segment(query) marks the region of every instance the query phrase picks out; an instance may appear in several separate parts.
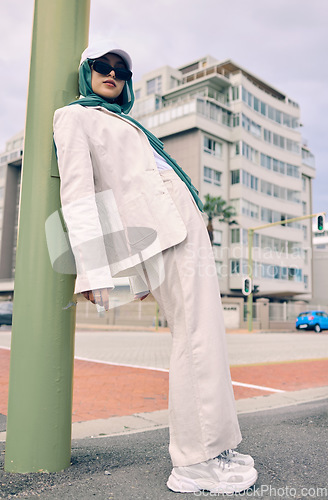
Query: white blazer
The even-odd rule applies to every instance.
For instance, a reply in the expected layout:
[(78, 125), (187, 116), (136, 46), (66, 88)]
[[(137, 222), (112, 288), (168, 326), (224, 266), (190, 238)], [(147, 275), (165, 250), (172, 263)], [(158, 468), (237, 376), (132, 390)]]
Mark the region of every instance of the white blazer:
[[(158, 171), (151, 147), (145, 134), (136, 126), (124, 118), (101, 107), (85, 107), (78, 104), (57, 109), (54, 116), (54, 140), (56, 145), (59, 171), (61, 181), (60, 192), (63, 216), (67, 227), (69, 240), (75, 260), (77, 278), (75, 286), (75, 293), (102, 288), (114, 288), (113, 277), (136, 276), (141, 263), (153, 258), (164, 250), (183, 241), (187, 235), (187, 229)], [(136, 292), (146, 288), (136, 282), (135, 288), (130, 278), (131, 289)]]

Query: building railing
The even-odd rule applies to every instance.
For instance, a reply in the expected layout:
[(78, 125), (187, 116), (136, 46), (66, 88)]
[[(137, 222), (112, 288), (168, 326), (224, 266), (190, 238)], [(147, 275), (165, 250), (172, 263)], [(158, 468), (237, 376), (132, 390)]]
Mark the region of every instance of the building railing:
[(307, 151), (302, 150), (302, 163), (310, 167), (315, 168), (315, 158), (313, 154)]
[(176, 101), (173, 103), (169, 103), (159, 110), (152, 113), (140, 119), (141, 123), (146, 127), (150, 129), (190, 114), (196, 114), (205, 117), (210, 120), (226, 126), (231, 127), (231, 112), (221, 107), (220, 103), (216, 104), (212, 101), (212, 98), (200, 96), (189, 96), (187, 98)]

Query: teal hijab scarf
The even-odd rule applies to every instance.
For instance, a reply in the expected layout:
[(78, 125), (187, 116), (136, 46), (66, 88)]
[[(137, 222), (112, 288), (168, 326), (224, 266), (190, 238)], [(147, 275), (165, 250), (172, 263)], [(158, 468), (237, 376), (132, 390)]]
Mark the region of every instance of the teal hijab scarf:
[(112, 112), (122, 116), (125, 119), (133, 123), (144, 132), (148, 139), (150, 144), (156, 151), (159, 155), (163, 157), (185, 183), (190, 191), (199, 209), (203, 212), (203, 204), (201, 200), (198, 196), (198, 190), (192, 184), (190, 178), (170, 155), (164, 149), (164, 144), (149, 131), (138, 122), (127, 114), (132, 108), (134, 101), (134, 94), (132, 84), (132, 80), (127, 81), (122, 92), (122, 103), (113, 102), (109, 102), (93, 92), (91, 84), (91, 70), (88, 59), (81, 64), (79, 71), (79, 88), (81, 96), (78, 100), (71, 102), (70, 105), (78, 104), (84, 106), (101, 106)]

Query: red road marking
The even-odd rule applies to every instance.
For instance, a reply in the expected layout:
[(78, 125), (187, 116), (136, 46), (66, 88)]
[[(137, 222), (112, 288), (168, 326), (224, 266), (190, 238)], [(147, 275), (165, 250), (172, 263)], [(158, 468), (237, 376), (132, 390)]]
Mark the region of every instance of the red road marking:
[[(149, 412), (168, 408), (168, 373), (152, 370), (111, 365), (79, 360), (75, 360), (73, 403), (73, 422), (127, 415), (142, 412)], [(237, 366), (230, 367), (233, 381), (290, 391), (313, 387), (328, 386), (328, 359), (318, 360), (298, 361), (255, 365)], [(10, 350), (0, 349), (0, 413), (6, 414), (7, 408), (9, 367)], [(268, 391), (238, 386), (234, 386), (235, 399), (243, 399), (261, 395), (269, 395)]]

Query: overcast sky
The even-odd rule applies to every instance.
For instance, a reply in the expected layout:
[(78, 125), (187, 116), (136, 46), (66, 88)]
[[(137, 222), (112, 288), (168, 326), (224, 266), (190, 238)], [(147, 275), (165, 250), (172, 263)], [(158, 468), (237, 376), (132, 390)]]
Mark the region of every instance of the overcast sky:
[[(328, 39), (328, 0), (158, 0), (154, 2), (147, 0), (91, 0), (90, 39), (101, 38), (112, 38), (128, 49), (133, 57), (135, 82), (142, 74), (164, 65), (180, 66), (208, 54), (220, 60), (230, 58), (283, 92), (301, 105), (302, 134), (316, 157), (316, 178), (313, 184), (313, 211), (328, 211), (328, 124), (328, 66), (327, 61)], [(2, 0), (0, 10), (0, 56), (1, 68), (0, 95), (1, 111), (0, 134), (0, 151), (4, 150), (5, 142), (24, 127), (34, 0)]]

